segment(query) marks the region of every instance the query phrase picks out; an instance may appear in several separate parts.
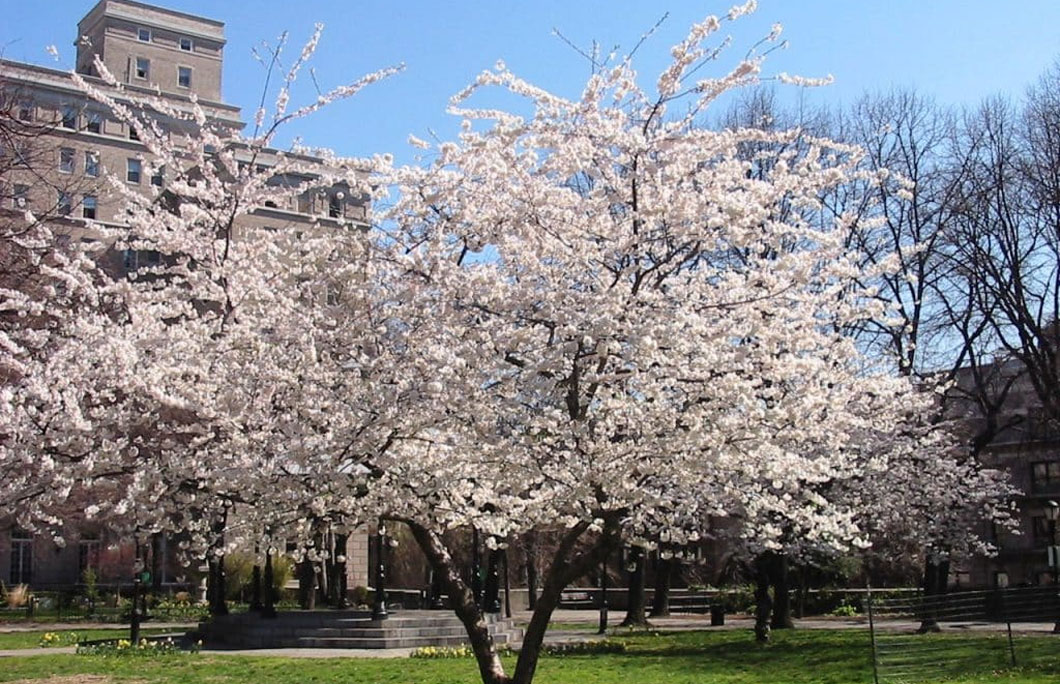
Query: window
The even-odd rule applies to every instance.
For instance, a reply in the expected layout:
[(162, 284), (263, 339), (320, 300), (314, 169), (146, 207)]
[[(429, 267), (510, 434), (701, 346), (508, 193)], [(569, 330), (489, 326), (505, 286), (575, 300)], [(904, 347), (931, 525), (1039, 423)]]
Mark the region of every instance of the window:
[(11, 532), (10, 572), (9, 578), (12, 585), (32, 583), (32, 537), (23, 530), (17, 529)]
[(90, 219), (97, 219), (97, 199), (95, 196), (85, 195), (82, 204), (82, 217)]
[(142, 167), (141, 160), (130, 158), (127, 161), (127, 182), (132, 183), (139, 184), (141, 179)]
[(181, 37), (179, 40), (179, 44), (180, 50), (188, 52), (192, 52), (194, 47), (192, 39), (185, 37)]
[(164, 183), (165, 166), (163, 165), (155, 168), (150, 178), (150, 184), (153, 186), (162, 187)]
[(129, 125), (128, 130), (128, 136), (129, 140), (138, 141), (140, 140), (139, 134), (137, 130), (133, 125)]
[(59, 171), (63, 173), (72, 173), (74, 169), (74, 150), (70, 148), (60, 148), (59, 153)]
[(61, 190), (57, 192), (56, 212), (61, 216), (68, 216), (71, 212), (71, 199), (69, 194)]
[(137, 250), (126, 249), (123, 254), (123, 261), (124, 267), (127, 272), (135, 271), (138, 267)]
[(94, 177), (98, 177), (100, 172), (99, 153), (95, 151), (86, 151), (84, 158), (84, 167), (86, 176)]
[(1009, 577), (1007, 572), (998, 571), (994, 573), (994, 586), (998, 588), (1007, 588), (1009, 585)]
[(337, 194), (333, 194), (329, 196), (328, 216), (332, 218), (338, 218), (342, 217), (344, 213), (343, 198)]
[(139, 41), (144, 42), (151, 42), (152, 36), (150, 29), (144, 28), (138, 28), (137, 35)]
[(98, 538), (83, 537), (79, 542), (78, 552), (78, 566), (79, 574), (83, 575), (85, 571), (90, 569), (98, 573), (99, 568), (100, 550), (100, 542)]
[(34, 121), (34, 106), (32, 102), (28, 101), (22, 101), (19, 105), (18, 118), (22, 121)]
[(22, 184), (17, 184), (13, 186), (12, 197), (12, 208), (18, 210), (22, 210), (28, 207), (28, 196), (29, 186)]
[(135, 61), (135, 77), (142, 80), (146, 80), (149, 78), (150, 68), (150, 60), (142, 57), (137, 57)]
[(178, 87), (190, 88), (192, 83), (192, 71), (191, 67), (182, 66), (178, 66)]
[(1054, 461), (1052, 462), (1037, 462), (1031, 464), (1031, 491), (1035, 493), (1060, 492), (1060, 461)]
[(1053, 541), (1049, 522), (1043, 514), (1038, 516), (1032, 516), (1031, 520), (1032, 526), (1032, 540), (1036, 546), (1046, 546), (1051, 545)]
[(26, 141), (16, 139), (12, 142), (13, 164), (15, 166), (24, 166), (28, 163), (26, 155)]
[(102, 133), (102, 116), (98, 113), (91, 113), (87, 116), (86, 127), (86, 131), (97, 134)]
[(329, 282), (326, 287), (325, 300), (327, 306), (335, 306), (339, 304), (341, 300), (341, 290), (338, 285)]
[(76, 109), (71, 106), (64, 106), (62, 112), (61, 127), (66, 129), (75, 130), (77, 129), (77, 122), (78, 114)]

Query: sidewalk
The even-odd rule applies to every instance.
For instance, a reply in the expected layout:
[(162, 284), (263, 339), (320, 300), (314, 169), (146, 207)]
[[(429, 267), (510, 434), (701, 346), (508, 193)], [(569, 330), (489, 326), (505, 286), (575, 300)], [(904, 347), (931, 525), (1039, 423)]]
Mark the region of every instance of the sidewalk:
[[(47, 631), (111, 630), (128, 632), (130, 628), (127, 623), (82, 622), (70, 623), (0, 623), (0, 633), (9, 633)], [(159, 622), (148, 620), (142, 623), (143, 629), (163, 629), (176, 631), (193, 629), (197, 626), (197, 622)]]
[[(204, 654), (296, 658), (404, 658), (409, 656), (413, 649), (325, 649), (303, 648), (279, 649), (216, 649), (204, 648), (200, 652)], [(598, 612), (582, 610), (556, 610), (552, 617), (552, 623), (567, 625), (584, 625), (584, 629), (550, 629), (546, 634), (546, 643), (557, 643), (605, 638), (595, 634), (594, 628), (598, 623)], [(711, 627), (709, 615), (691, 614), (674, 614), (668, 617), (650, 619), (652, 629), (662, 631), (711, 630), (753, 630), (753, 619), (745, 616), (726, 616), (726, 624), (721, 627)], [(868, 640), (868, 620), (863, 617), (814, 617), (796, 620), (796, 628), (803, 630), (864, 629)], [(965, 622), (944, 624), (944, 633), (980, 632), (1002, 632), (1007, 629), (1004, 623)], [(28, 657), (75, 653), (75, 647), (58, 647), (10, 650), (0, 650), (0, 657)], [(1012, 623), (1013, 633), (1046, 635), (1052, 633), (1053, 623)], [(920, 623), (912, 621), (877, 621), (876, 629), (891, 632), (915, 632)], [(74, 625), (51, 625), (35, 628), (56, 631), (66, 629), (103, 629), (128, 630), (127, 626), (108, 624), (95, 625), (78, 624)], [(609, 636), (621, 637), (625, 634), (634, 634), (640, 630), (617, 627), (624, 614), (620, 611), (613, 611), (609, 620)], [(153, 628), (173, 628), (175, 632), (195, 626), (184, 623), (144, 623)], [(512, 618), (525, 626), (532, 614), (527, 611), (516, 611)], [(6, 626), (0, 626), (0, 631), (5, 631)]]

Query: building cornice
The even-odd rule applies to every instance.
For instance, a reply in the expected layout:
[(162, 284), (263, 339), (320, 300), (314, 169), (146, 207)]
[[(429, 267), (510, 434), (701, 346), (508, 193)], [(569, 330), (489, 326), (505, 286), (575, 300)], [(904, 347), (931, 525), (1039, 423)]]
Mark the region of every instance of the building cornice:
[[(0, 59), (0, 68), (3, 74), (3, 80), (12, 83), (22, 83), (35, 88), (46, 88), (62, 94), (85, 98), (86, 94), (73, 83), (71, 72), (29, 63)], [(118, 99), (122, 99), (122, 91), (135, 95), (147, 97), (159, 97), (170, 102), (175, 106), (190, 111), (191, 98), (178, 93), (171, 93), (133, 84), (122, 84), (122, 90), (115, 93)], [(241, 108), (226, 103), (198, 98), (198, 104), (207, 110), (214, 118), (242, 128), (245, 124), (240, 116)], [(106, 82), (95, 76), (79, 74), (87, 82), (104, 89), (113, 89)]]
[[(101, 0), (85, 16), (78, 25), (79, 32), (83, 34), (89, 32), (92, 26), (105, 17), (113, 17), (136, 25), (165, 31), (212, 42), (222, 46), (226, 43), (223, 32), (224, 22), (201, 16), (129, 0)], [(211, 26), (218, 30), (214, 33), (199, 30), (182, 22), (178, 25), (155, 20), (143, 14), (123, 10), (123, 6), (134, 8), (150, 13)]]

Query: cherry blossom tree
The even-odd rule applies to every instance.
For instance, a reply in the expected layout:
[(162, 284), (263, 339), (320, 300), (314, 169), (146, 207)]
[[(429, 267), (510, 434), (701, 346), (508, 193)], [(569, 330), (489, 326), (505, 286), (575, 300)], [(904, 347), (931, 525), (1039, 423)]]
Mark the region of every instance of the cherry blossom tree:
[[(786, 110), (778, 105), (774, 90), (759, 88), (739, 100), (724, 122), (730, 130), (744, 126), (771, 131), (796, 128), (810, 138), (828, 131), (863, 151), (859, 162), (867, 174), (835, 189), (823, 202), (823, 217), (845, 217), (850, 229), (848, 242), (868, 265), (887, 267), (862, 269), (859, 286), (876, 294), (884, 308), (877, 316), (856, 321), (848, 330), (864, 352), (891, 362), (899, 375), (912, 377), (923, 388), (943, 387), (975, 351), (969, 339), (946, 360), (952, 371), (938, 372), (940, 340), (954, 342), (939, 314), (953, 295), (939, 287), (948, 269), (943, 245), (956, 175), (949, 172), (943, 151), (951, 122), (945, 113), (911, 92), (859, 99), (849, 116), (831, 116), (825, 111)], [(887, 446), (886, 454), (863, 449), (855, 478), (814, 484), (808, 488), (849, 511), (872, 544), (868, 554), (876, 562), (886, 553), (891, 563), (927, 550), (929, 565), (985, 547), (974, 542), (986, 523), (1008, 517), (1001, 503), (1013, 493), (999, 473), (977, 467), (958, 446), (962, 425), (953, 425), (946, 395), (939, 392), (928, 414), (915, 414), (863, 443)], [(856, 548), (829, 547), (814, 540), (800, 521), (785, 519), (772, 506), (763, 512), (785, 530), (781, 547), (767, 548), (743, 534), (739, 526), (721, 530), (737, 554), (748, 558), (757, 587), (760, 639), (772, 628), (792, 626), (788, 606), (787, 568), (789, 560), (804, 563), (862, 551)], [(744, 157), (760, 175), (783, 148), (776, 143), (756, 141), (745, 146)], [(797, 137), (780, 145), (806, 145), (807, 141)]]
[(0, 468), (6, 474), (0, 483), (0, 511), (29, 510), (45, 491), (69, 488), (69, 481), (60, 475), (47, 449), (40, 459), (28, 457), (21, 444), (42, 417), (26, 410), (25, 387), (64, 339), (63, 324), (72, 313), (99, 306), (97, 284), (102, 276), (88, 249), (69, 237), (68, 224), (69, 198), (89, 188), (87, 181), (56, 177), (51, 171), (54, 164), (52, 133), (59, 123), (38, 119), (36, 109), (17, 85), (0, 77), (0, 285)]
[[(373, 473), (351, 504), (407, 524), (444, 585), (468, 632), (484, 682), (531, 682), (544, 633), (564, 585), (586, 573), (623, 540), (649, 545), (664, 529), (675, 543), (696, 540), (707, 517), (744, 512), (746, 535), (764, 548), (779, 546), (783, 532), (772, 514), (799, 522), (800, 533), (821, 544), (846, 547), (869, 544), (852, 508), (832, 502), (814, 486), (860, 478), (866, 452), (888, 454), (882, 440), (932, 404), (886, 364), (865, 358), (845, 331), (853, 322), (880, 313), (879, 300), (858, 285), (863, 259), (846, 248), (846, 218), (822, 223), (821, 197), (854, 180), (872, 180), (859, 168), (859, 149), (816, 137), (788, 146), (800, 131), (704, 130), (696, 119), (725, 92), (760, 81), (763, 56), (754, 50), (720, 79), (695, 76), (721, 53), (706, 43), (722, 24), (754, 8), (752, 2), (693, 26), (651, 94), (641, 88), (628, 59), (593, 73), (579, 99), (566, 99), (523, 81), (500, 63), (452, 99), (450, 111), (464, 120), (461, 139), (433, 146), (413, 140), (434, 155), (431, 164), (394, 172), (399, 198), (385, 216), (393, 281), (407, 289), (395, 316), (429, 310), (432, 328), (409, 341), (429, 373), (423, 387), (440, 418), (430, 429), (363, 463)], [(472, 525), (494, 543), (534, 528), (563, 528), (513, 674), (507, 675), (491, 641), (485, 620), (442, 538), (446, 530)], [(472, 106), (478, 91), (502, 88), (530, 102), (530, 117)], [(744, 147), (759, 142), (770, 163), (753, 165), (741, 156)]]
[[(379, 397), (366, 370), (347, 365), (351, 349), (366, 346), (379, 335), (360, 296), (340, 292), (366, 277), (369, 242), (366, 208), (373, 190), (367, 179), (384, 160), (342, 160), (324, 151), (274, 148), (282, 125), (310, 114), (395, 71), (386, 69), (332, 90), (300, 109), (290, 107), (291, 85), (316, 48), (320, 27), (281, 80), (272, 111), (259, 110), (249, 136), (223, 124), (193, 98), (185, 104), (130, 94), (96, 61), (101, 80), (73, 76), (84, 92), (136, 131), (143, 144), (145, 176), (154, 179), (145, 191), (110, 177), (112, 189), (124, 201), (124, 225), (90, 224), (95, 245), (140, 257), (127, 277), (97, 283), (98, 306), (79, 310), (61, 320), (63, 344), (26, 376), (19, 389), (17, 440), (5, 443), (5, 457), (41, 465), (53, 478), (32, 476), (39, 495), (23, 517), (57, 525), (63, 522), (53, 513), (75, 490), (89, 488), (95, 501), (83, 513), (139, 537), (164, 531), (176, 535), (189, 552), (208, 556), (216, 579), (222, 579), (223, 553), (235, 543), (260, 538), (266, 526), (307, 520), (321, 508), (322, 472), (311, 468), (334, 449), (377, 450), (374, 422), (385, 422), (397, 409), (380, 417), (367, 400), (360, 415), (333, 406), (334, 397), (351, 400), (355, 391)], [(324, 209), (313, 222), (283, 218), (313, 202)], [(278, 48), (268, 68), (281, 68)]]
[[(129, 98), (114, 81), (83, 86), (139, 132), (149, 173), (165, 178), (160, 189), (127, 195), (128, 227), (97, 226), (102, 243), (158, 257), (126, 279), (104, 285), (97, 308), (69, 318), (65, 343), (32, 376), (32, 399), (19, 415), (33, 417), (13, 456), (33, 460), (44, 450), (61, 455), (64, 482), (112, 494), (88, 513), (128, 521), (139, 532), (177, 531), (215, 566), (236, 538), (257, 539), (268, 524), (309, 531), (315, 519), (404, 522), (439, 577), (468, 633), (484, 683), (532, 682), (547, 624), (565, 586), (591, 570), (620, 544), (695, 543), (717, 517), (739, 519), (742, 537), (755, 549), (783, 550), (787, 533), (821, 548), (846, 549), (871, 545), (873, 529), (848, 498), (867, 476), (949, 448), (930, 431), (909, 429), (933, 404), (885, 359), (867, 358), (847, 332), (857, 322), (880, 317), (885, 305), (864, 283), (893, 266), (885, 259), (871, 265), (846, 242), (853, 215), (824, 219), (823, 199), (849, 183), (874, 183), (877, 175), (862, 168), (860, 149), (795, 130), (703, 129), (697, 121), (724, 93), (760, 82), (766, 52), (779, 41), (779, 26), (720, 79), (699, 75), (724, 52), (712, 42), (723, 25), (755, 9), (753, 0), (693, 26), (650, 92), (640, 86), (630, 58), (598, 66), (578, 99), (566, 99), (526, 82), (499, 64), (453, 98), (449, 110), (464, 121), (459, 140), (432, 145), (413, 139), (431, 158), (424, 165), (391, 169), (387, 159), (360, 162), (272, 150), (277, 128), (383, 76), (377, 73), (290, 111), (290, 85), (317, 42), (315, 38), (287, 73), (272, 112), (259, 111), (251, 136), (216, 127), (198, 102), (185, 109)], [(491, 548), (536, 529), (561, 531), (513, 674), (505, 673), (483, 615), (445, 542), (444, 532), (471, 527), (483, 532)], [(305, 233), (252, 220), (266, 209), (319, 191), (376, 199), (389, 187), (396, 197), (373, 227), (322, 220)], [(529, 102), (529, 118), (473, 105), (481, 90), (502, 89)], [(777, 79), (806, 86), (818, 82), (780, 74)]]

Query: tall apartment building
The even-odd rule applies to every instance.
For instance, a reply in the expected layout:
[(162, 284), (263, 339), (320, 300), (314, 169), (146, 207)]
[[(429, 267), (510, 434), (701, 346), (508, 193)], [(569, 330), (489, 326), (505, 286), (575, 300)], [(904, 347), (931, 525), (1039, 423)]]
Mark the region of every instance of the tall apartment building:
[[(967, 559), (953, 569), (957, 574), (951, 580), (962, 586), (993, 587), (1047, 585), (1053, 582), (1052, 570), (1049, 565), (1048, 547), (1054, 543), (1046, 514), (1050, 502), (1060, 502), (1060, 430), (1055, 421), (1044, 415), (1037, 395), (1021, 364), (1014, 360), (998, 360), (981, 369), (982, 375), (994, 390), (994, 400), (1001, 400), (996, 421), (998, 428), (990, 442), (978, 456), (983, 466), (1007, 472), (1011, 482), (1020, 492), (1015, 501), (1019, 511), (1016, 528), (1011, 531), (994, 527), (981, 533), (997, 547), (997, 556)], [(976, 407), (958, 405), (956, 409), (971, 417), (968, 423), (970, 435), (978, 431), (982, 420)], [(974, 381), (968, 368), (957, 377), (956, 384), (971, 386)]]
[[(68, 72), (28, 63), (0, 60), (0, 116), (32, 134), (0, 140), (0, 215), (31, 211), (65, 227), (66, 235), (77, 235), (88, 219), (121, 226), (124, 202), (104, 178), (105, 173), (147, 193), (166, 183), (165, 172), (148, 173), (147, 152), (134, 130), (84, 94)], [(240, 107), (222, 100), (224, 24), (219, 21), (129, 0), (101, 0), (77, 23), (76, 72), (95, 85), (106, 87), (95, 68), (96, 54), (130, 94), (161, 97), (174, 108), (190, 108), (194, 96), (215, 126), (243, 129)], [(61, 548), (43, 536), (34, 536), (18, 528), (4, 510), (0, 512), (0, 579), (9, 584), (27, 583), (37, 587), (78, 582), (84, 568), (93, 567), (105, 582), (130, 576), (133, 556), (129, 545), (108, 536), (106, 530), (83, 529), (81, 537)], [(329, 191), (314, 191), (258, 209), (246, 221), (281, 230), (312, 226), (364, 225), (368, 218), (368, 202), (337, 186)], [(347, 553), (350, 586), (368, 584), (366, 537), (354, 534)], [(106, 258), (108, 270), (119, 277), (158, 257), (153, 253), (112, 252)], [(159, 581), (177, 580), (180, 572), (163, 561)], [(255, 163), (269, 165), (268, 153), (257, 158)], [(173, 121), (157, 120), (164, 129), (178, 124)], [(160, 557), (166, 557), (165, 540), (161, 540)]]

